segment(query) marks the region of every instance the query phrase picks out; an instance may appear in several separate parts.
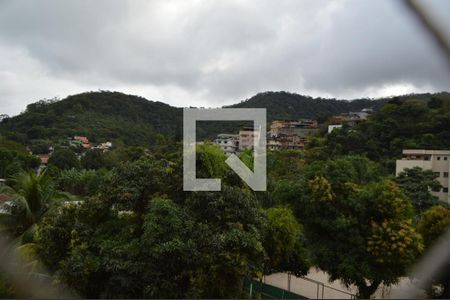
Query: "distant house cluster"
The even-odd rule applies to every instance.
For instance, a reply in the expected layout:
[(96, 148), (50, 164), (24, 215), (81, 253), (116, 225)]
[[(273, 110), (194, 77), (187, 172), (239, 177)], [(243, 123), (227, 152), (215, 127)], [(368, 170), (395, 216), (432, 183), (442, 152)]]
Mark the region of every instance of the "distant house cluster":
[(91, 147), (91, 145), (88, 138), (84, 136), (73, 136), (75, 137), (69, 138), (69, 142), (71, 146), (78, 146), (82, 147), (86, 149), (90, 149)]
[(371, 108), (365, 108), (358, 112), (351, 112), (345, 113), (331, 117), (330, 122), (328, 126), (328, 133), (331, 133), (333, 130), (341, 128), (345, 124), (349, 126), (353, 126), (363, 121), (367, 120), (368, 117), (373, 113), (373, 109)]
[[(286, 149), (291, 149), (300, 150), (304, 149), (307, 137), (319, 133), (319, 127), (318, 121), (313, 119), (299, 119), (297, 120), (276, 120), (271, 123), (270, 130), (266, 133), (267, 139), (267, 149), (271, 151)], [(260, 133), (257, 128), (249, 127), (245, 127), (240, 129), (238, 134), (222, 133), (218, 135), (214, 142), (219, 146), (224, 153), (228, 156), (247, 149), (252, 150), (254, 146), (254, 140), (259, 138)], [(349, 112), (334, 116), (329, 119), (328, 133), (331, 133), (334, 129), (341, 128), (344, 124), (352, 126), (366, 120), (373, 112), (373, 108), (365, 108), (358, 112)]]
[(269, 150), (292, 149), (303, 149), (308, 135), (314, 134), (318, 133), (318, 123), (316, 120), (308, 119), (302, 119), (298, 120), (290, 120), (276, 121), (272, 122), (268, 136), (268, 140), (267, 145)]
[[(94, 144), (89, 141), (88, 137), (84, 136), (74, 136), (68, 138), (69, 146), (70, 147), (81, 147), (85, 149), (85, 150), (96, 149), (100, 150), (104, 152), (105, 152), (111, 149), (113, 145), (110, 141), (102, 143)], [(54, 148), (52, 145), (50, 148), (49, 146), (49, 153), (47, 154), (41, 154), (35, 155), (40, 159), (41, 163), (41, 166), (46, 166), (48, 163), (51, 156), (53, 152)], [(61, 148), (68, 148), (68, 146), (61, 146)], [(80, 155), (79, 158), (81, 157)]]
[(251, 127), (243, 127), (239, 132), (239, 134), (219, 134), (214, 141), (227, 156), (234, 154), (240, 151), (248, 150), (252, 150), (254, 146), (254, 140), (259, 137), (259, 131)]
[[(318, 124), (316, 120), (306, 119), (302, 119), (298, 120), (290, 120), (274, 121), (270, 127), (270, 131), (266, 133), (267, 137), (267, 146), (269, 150), (290, 149), (303, 149), (307, 136), (318, 132)], [(240, 129), (238, 134), (219, 134), (214, 142), (216, 143), (227, 156), (234, 154), (240, 151), (249, 150), (253, 150), (254, 146), (254, 140), (259, 138), (260, 133), (259, 129), (251, 127), (244, 127)]]
[(108, 151), (112, 146), (112, 143), (108, 141), (103, 143), (93, 144), (89, 141), (88, 137), (82, 136), (75, 136), (71, 138), (69, 138), (69, 142), (71, 146), (80, 146), (84, 148), (85, 149), (96, 149), (101, 150), (104, 152)]

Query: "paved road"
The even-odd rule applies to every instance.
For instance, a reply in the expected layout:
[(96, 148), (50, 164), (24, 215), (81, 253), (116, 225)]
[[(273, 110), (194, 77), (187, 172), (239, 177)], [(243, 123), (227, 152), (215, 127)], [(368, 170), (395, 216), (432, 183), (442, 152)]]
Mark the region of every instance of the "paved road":
[[(357, 288), (353, 286), (347, 288), (339, 281), (329, 282), (329, 278), (328, 274), (312, 267), (306, 277), (307, 279), (291, 276), (290, 291), (311, 299), (350, 299), (353, 297), (349, 294), (355, 295), (357, 292)], [(288, 273), (277, 273), (264, 277), (264, 282), (271, 285), (287, 290), (289, 290), (288, 281)], [(408, 278), (402, 278), (398, 284), (390, 287), (381, 286), (372, 297), (377, 298), (387, 298), (394, 291), (402, 287), (411, 285), (411, 284)], [(321, 282), (321, 285), (311, 281)]]

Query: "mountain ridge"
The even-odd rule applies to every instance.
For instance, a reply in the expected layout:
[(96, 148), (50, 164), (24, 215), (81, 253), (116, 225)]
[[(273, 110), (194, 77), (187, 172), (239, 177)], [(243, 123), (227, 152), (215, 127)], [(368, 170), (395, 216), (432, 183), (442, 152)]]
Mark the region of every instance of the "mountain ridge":
[[(48, 140), (61, 139), (76, 135), (86, 135), (94, 142), (110, 140), (118, 144), (137, 146), (149, 146), (156, 143), (160, 135), (179, 141), (182, 135), (182, 109), (159, 101), (148, 100), (143, 97), (108, 91), (87, 92), (69, 96), (61, 100), (40, 101), (30, 104), (24, 112), (16, 116), (4, 119), (0, 124), (0, 133), (8, 138), (24, 144), (38, 140)], [(267, 122), (277, 119), (315, 118), (323, 121), (332, 115), (359, 110), (370, 107), (376, 110), (392, 98), (343, 100), (317, 98), (286, 92), (268, 92), (261, 93), (235, 104), (223, 107), (238, 108), (250, 108), (265, 107), (267, 111)], [(213, 125), (206, 123), (198, 125), (198, 138), (211, 138), (221, 132), (234, 132), (241, 126), (237, 121), (230, 124), (216, 123)], [(424, 100), (443, 93), (427, 94), (400, 95), (397, 99), (409, 99)]]

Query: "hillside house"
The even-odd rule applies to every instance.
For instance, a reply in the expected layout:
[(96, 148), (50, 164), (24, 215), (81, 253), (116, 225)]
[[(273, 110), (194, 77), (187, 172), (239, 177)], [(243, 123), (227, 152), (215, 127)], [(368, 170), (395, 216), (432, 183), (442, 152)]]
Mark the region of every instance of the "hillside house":
[(219, 134), (215, 140), (214, 143), (218, 145), (220, 148), (225, 154), (227, 156), (234, 154), (238, 151), (239, 147), (239, 135), (229, 134)]
[(90, 145), (89, 140), (87, 137), (83, 136), (74, 136), (70, 141), (70, 145), (73, 146), (80, 146), (84, 148), (85, 149), (90, 149), (91, 147), (91, 143)]
[(239, 132), (239, 147), (238, 145), (239, 150), (246, 150), (248, 149), (253, 150), (254, 148), (254, 140), (259, 138), (259, 130), (255, 129), (252, 127), (243, 127)]
[(49, 154), (39, 154), (41, 155), (37, 155), (41, 162), (41, 165), (48, 165), (48, 163), (50, 156)]
[(330, 123), (328, 126), (328, 134), (330, 134), (333, 130), (337, 129), (342, 128), (344, 124), (349, 126), (353, 126), (363, 121), (367, 120), (368, 117), (373, 113), (373, 109), (371, 108), (365, 108), (358, 112), (353, 112), (343, 113), (339, 115), (334, 116), (330, 118)]
[(273, 121), (270, 127), (270, 130), (268, 134), (268, 150), (291, 149), (303, 149), (306, 141), (307, 136), (318, 133), (318, 123), (316, 120), (308, 119), (302, 119), (298, 120), (281, 120)]

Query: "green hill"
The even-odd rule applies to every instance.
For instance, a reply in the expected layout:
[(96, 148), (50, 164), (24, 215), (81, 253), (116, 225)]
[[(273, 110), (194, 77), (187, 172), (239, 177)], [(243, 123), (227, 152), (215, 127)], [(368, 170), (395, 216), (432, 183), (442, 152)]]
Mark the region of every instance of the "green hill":
[(342, 100), (318, 98), (314, 98), (307, 96), (284, 92), (264, 92), (256, 95), (251, 98), (234, 105), (229, 106), (235, 108), (267, 108), (268, 114), (268, 121), (279, 119), (319, 118), (324, 118), (341, 113), (353, 111), (359, 111), (364, 108), (371, 108), (378, 109), (385, 103), (386, 99), (372, 100), (368, 99), (346, 100)]
[[(102, 91), (100, 92), (89, 92), (71, 96), (59, 101), (41, 101), (28, 105), (25, 112), (15, 117), (4, 119), (0, 124), (0, 133), (7, 138), (25, 144), (38, 140), (47, 140), (54, 141), (76, 135), (86, 135), (93, 142), (111, 141), (117, 145), (142, 146), (150, 146), (156, 143), (159, 134), (177, 140), (181, 140), (182, 130), (182, 109), (170, 106), (161, 102), (150, 101), (144, 98), (116, 92)], [(371, 99), (345, 100), (315, 98), (284, 92), (264, 92), (256, 95), (251, 98), (234, 105), (228, 106), (234, 108), (267, 108), (267, 122), (277, 119), (315, 118), (324, 121), (330, 116), (346, 112), (359, 110), (370, 107), (378, 110), (388, 99), (369, 100)], [(212, 138), (217, 134), (223, 132), (235, 133), (244, 123), (240, 122), (199, 122), (197, 131), (199, 139)], [(413, 100), (423, 101), (431, 98), (431, 94), (400, 96), (399, 100)]]
[(40, 139), (49, 140), (60, 139), (76, 135), (88, 136), (92, 142), (102, 142), (109, 140), (117, 144), (136, 145), (150, 145), (154, 143), (158, 134), (161, 134), (178, 138), (177, 133), (182, 123), (182, 110), (160, 102), (149, 101), (143, 98), (120, 93), (102, 91), (104, 92), (91, 92), (70, 96), (60, 101), (41, 101), (28, 105), (25, 112), (15, 117), (4, 120), (1, 124), (0, 131), (9, 138), (23, 142)]

